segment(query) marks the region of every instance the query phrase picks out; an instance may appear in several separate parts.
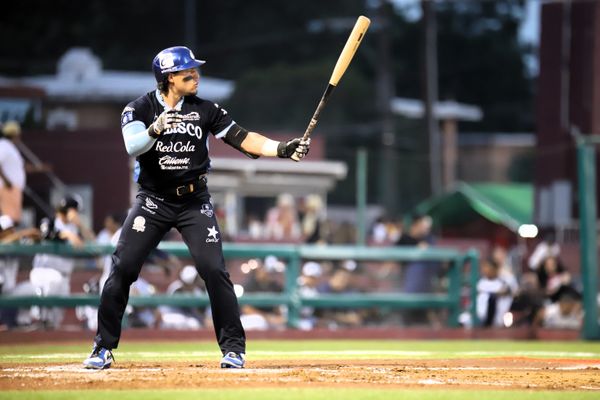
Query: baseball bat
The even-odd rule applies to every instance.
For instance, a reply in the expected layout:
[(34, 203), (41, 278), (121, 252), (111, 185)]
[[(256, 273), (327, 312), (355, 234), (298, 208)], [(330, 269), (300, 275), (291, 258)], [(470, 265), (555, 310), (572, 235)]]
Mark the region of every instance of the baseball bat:
[[(366, 32), (370, 24), (370, 19), (364, 16), (359, 16), (337, 61), (326, 89), (322, 96), (307, 128), (302, 138), (304, 140), (309, 138), (317, 123), (320, 114), (330, 96), (348, 67)], [(296, 161), (300, 161), (295, 152), (292, 158)]]

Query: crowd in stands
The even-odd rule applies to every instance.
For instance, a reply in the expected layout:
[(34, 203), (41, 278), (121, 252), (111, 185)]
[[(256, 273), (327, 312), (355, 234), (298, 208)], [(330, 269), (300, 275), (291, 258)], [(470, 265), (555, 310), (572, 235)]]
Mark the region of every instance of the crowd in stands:
[(525, 268), (508, 264), (505, 250), (496, 248), (490, 257), (483, 259), (481, 269), (481, 278), (478, 284), (477, 313), (484, 326), (497, 327), (519, 325), (527, 325), (539, 327), (565, 329), (580, 329), (583, 319), (582, 297), (579, 286), (560, 259), (560, 247), (552, 234), (548, 234), (535, 248), (527, 261)]
[[(579, 329), (583, 318), (580, 284), (561, 260), (561, 248), (552, 235), (547, 235), (533, 250), (523, 265), (516, 265), (503, 246), (493, 246), (489, 254), (482, 254), (476, 304), (477, 316), (483, 327), (505, 327), (525, 325), (537, 327)], [(81, 200), (74, 195), (65, 196), (56, 207), (54, 217), (42, 219), (39, 229), (16, 229), (21, 210), (15, 199), (21, 198), (24, 185), (24, 166), (14, 146), (21, 132), (11, 125), (0, 140), (0, 151), (10, 155), (10, 167), (0, 164), (0, 243), (28, 243), (41, 240), (61, 241), (76, 247), (91, 243), (116, 245), (125, 212), (105, 216), (104, 225), (97, 235), (81, 221)], [(425, 260), (403, 262), (359, 263), (352, 260), (337, 262), (320, 262), (305, 260), (298, 283), (301, 296), (311, 297), (327, 294), (349, 294), (375, 292), (390, 292), (414, 294), (446, 292), (447, 288), (447, 264)], [(246, 231), (249, 237), (266, 241), (317, 244), (354, 244), (356, 236), (355, 228), (350, 221), (335, 223), (327, 219), (321, 197), (313, 195), (298, 199), (289, 194), (281, 194), (263, 218), (248, 217)], [(48, 254), (36, 254), (28, 265), (22, 265), (21, 269), (29, 272), (27, 279), (18, 281), (20, 261), (17, 257), (0, 256), (0, 295), (66, 296), (75, 291), (99, 295), (110, 271), (110, 255), (84, 267), (99, 273), (79, 288), (73, 286), (71, 281), (77, 264), (73, 258)], [(300, 313), (299, 329), (377, 326), (443, 326), (447, 318), (444, 312), (431, 310), (399, 311), (379, 309), (329, 309), (304, 307)], [(152, 296), (156, 294), (203, 296), (206, 292), (196, 268), (169, 254), (156, 250), (145, 261), (162, 274), (162, 288), (142, 274), (131, 288), (131, 296)], [(369, 230), (369, 244), (375, 246), (410, 246), (424, 249), (436, 245), (430, 216), (416, 214), (405, 220), (379, 217)], [(212, 327), (210, 307), (130, 307), (126, 309), (128, 326), (173, 329), (196, 329)], [(238, 293), (283, 293), (285, 283), (285, 262), (270, 256), (263, 259), (248, 260), (229, 266)], [(25, 310), (0, 309), (0, 327), (9, 328), (24, 326), (58, 330), (63, 323), (66, 309), (33, 307)], [(287, 323), (286, 306), (258, 306), (242, 305), (242, 324), (249, 330), (284, 329)], [(76, 316), (85, 329), (96, 330), (96, 308), (86, 306), (76, 308)], [(473, 322), (466, 313), (460, 320), (465, 326), (472, 326)]]

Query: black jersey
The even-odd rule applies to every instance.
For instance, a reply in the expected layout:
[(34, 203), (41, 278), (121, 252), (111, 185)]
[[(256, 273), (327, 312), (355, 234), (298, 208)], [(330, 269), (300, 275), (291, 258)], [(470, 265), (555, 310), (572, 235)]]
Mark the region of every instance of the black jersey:
[[(182, 99), (180, 114), (183, 120), (178, 126), (165, 131), (160, 135), (151, 149), (137, 157), (140, 169), (137, 181), (143, 187), (156, 191), (177, 186), (192, 181), (208, 171), (210, 164), (208, 152), (208, 133), (222, 137), (228, 129), (234, 122), (225, 110), (215, 103), (193, 96), (187, 96)], [(122, 127), (135, 121), (141, 121), (147, 128), (165, 109), (165, 105), (158, 91), (154, 91), (142, 96), (127, 105), (123, 111), (121, 118)]]

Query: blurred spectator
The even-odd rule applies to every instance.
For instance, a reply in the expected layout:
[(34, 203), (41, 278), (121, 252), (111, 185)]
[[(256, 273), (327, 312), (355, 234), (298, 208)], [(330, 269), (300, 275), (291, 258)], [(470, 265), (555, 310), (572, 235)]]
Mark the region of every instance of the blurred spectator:
[(332, 229), (331, 242), (333, 244), (356, 244), (356, 228), (354, 224), (348, 221), (343, 221), (334, 229)]
[(324, 208), (322, 200), (320, 196), (314, 194), (306, 197), (304, 204), (304, 208), (302, 218), (302, 235), (305, 243), (320, 244), (327, 244), (327, 236), (326, 225), (324, 222)]
[[(282, 293), (283, 287), (281, 282), (283, 273), (285, 269), (285, 265), (273, 256), (268, 256), (262, 264), (257, 260), (251, 260), (242, 266), (242, 272), (249, 274), (248, 279), (244, 284), (244, 293)], [(241, 318), (242, 324), (246, 330), (254, 330), (283, 329), (285, 325), (284, 311), (282, 306), (257, 306), (245, 305), (241, 307)]]
[(5, 230), (0, 229), (0, 244), (7, 244), (15, 242), (24, 242), (29, 243), (41, 240), (41, 233), (39, 229), (35, 228), (30, 228), (18, 229), (13, 227)]
[[(0, 296), (5, 295), (35, 295), (35, 290), (30, 285), (17, 287), (17, 279), (19, 267), (19, 257), (1, 255), (0, 258)], [(15, 242), (40, 240), (40, 232), (37, 228), (17, 229), (13, 226), (5, 229), (0, 228), (0, 244), (7, 244)], [(19, 309), (15, 308), (2, 308), (0, 311), (0, 330), (10, 329), (19, 325), (18, 319)]]
[[(300, 296), (309, 298), (318, 296), (318, 287), (323, 274), (323, 270), (320, 264), (313, 261), (309, 261), (304, 264), (302, 268), (301, 275), (299, 278), (299, 294)], [(309, 330), (314, 328), (317, 323), (317, 317), (315, 314), (315, 309), (311, 307), (302, 307), (300, 314), (299, 329), (304, 330)]]
[(20, 138), (21, 132), (21, 127), (16, 121), (10, 121), (3, 124), (0, 139), (0, 230), (5, 230), (17, 225), (21, 218), (22, 208), (23, 191), (25, 187), (26, 178), (24, 161), (15, 144)]
[[(127, 316), (127, 324), (129, 327), (140, 328), (155, 328), (160, 319), (160, 314), (158, 309), (153, 307), (133, 306), (129, 303), (126, 308), (125, 313)], [(140, 276), (130, 287), (130, 297), (142, 296), (145, 297), (154, 296), (157, 292), (155, 286), (142, 277)]]
[[(359, 292), (354, 282), (354, 277), (353, 273), (357, 273), (357, 265), (355, 261), (351, 260), (344, 260), (333, 272), (330, 277), (326, 282), (319, 286), (319, 293), (330, 294), (350, 294)], [(362, 326), (364, 314), (361, 310), (355, 310), (344, 308), (342, 309), (326, 309), (322, 310), (321, 319), (321, 323), (328, 328), (332, 329)]]
[(508, 253), (504, 247), (500, 245), (496, 245), (492, 248), (491, 255), (491, 259), (498, 265), (499, 273), (499, 278), (507, 284), (510, 289), (510, 291), (514, 296), (517, 292), (519, 287), (517, 279), (514, 272), (514, 268), (509, 261)]
[(494, 259), (490, 258), (482, 261), (481, 268), (481, 277), (477, 284), (477, 315), (483, 326), (488, 327), (499, 327), (504, 326), (504, 316), (510, 309), (512, 301), (512, 294), (510, 285), (500, 276), (500, 268)]
[(522, 275), (520, 282), (520, 286), (513, 300), (510, 310), (512, 314), (512, 325), (518, 326), (523, 324), (530, 325), (534, 323), (538, 311), (543, 307), (545, 299), (545, 292), (541, 289), (537, 275), (533, 272), (527, 272)]
[(385, 217), (379, 216), (375, 221), (371, 229), (371, 233), (372, 241), (376, 244), (382, 244), (387, 242), (388, 236)]
[[(69, 257), (65, 257), (52, 254), (36, 254), (33, 260), (33, 267), (30, 273), (30, 280), (35, 289), (37, 294), (41, 296), (60, 295), (67, 296), (70, 292), (70, 278), (75, 265), (75, 260)], [(84, 240), (94, 240), (93, 233), (80, 220), (80, 203), (73, 197), (67, 197), (62, 200), (57, 208), (54, 220), (43, 220), (40, 229), (43, 239), (59, 241), (78, 247), (83, 246)], [(64, 309), (57, 307), (49, 309), (41, 309), (35, 306), (31, 311), (46, 327), (59, 328), (64, 315)]]
[(295, 205), (293, 195), (285, 193), (278, 196), (276, 206), (268, 210), (266, 218), (265, 229), (265, 234), (267, 239), (283, 240), (295, 240), (299, 239), (301, 234), (300, 229), (300, 225), (298, 221), (298, 214)]
[[(102, 293), (103, 288), (106, 281), (111, 271), (112, 263), (112, 255), (107, 255), (103, 257), (102, 266), (102, 274), (99, 280), (99, 293)], [(116, 247), (120, 236), (121, 230), (120, 226), (113, 234), (110, 240), (109, 244)]]
[[(166, 329), (188, 330), (195, 329), (200, 329), (204, 324), (205, 315), (204, 310), (197, 307), (184, 307), (162, 306), (159, 309), (160, 312), (161, 328)], [(167, 289), (166, 295), (183, 294), (197, 296), (201, 296), (207, 294), (201, 283), (201, 280), (195, 267), (191, 265), (187, 265), (179, 272), (179, 278), (171, 283)]]
[(386, 227), (388, 238), (391, 243), (395, 243), (399, 241), (403, 233), (403, 222), (401, 218), (391, 219), (387, 222)]
[(582, 307), (580, 294), (571, 287), (563, 286), (557, 294), (557, 301), (546, 305), (539, 311), (536, 320), (536, 326), (540, 326), (545, 328), (558, 329), (580, 329), (583, 321), (584, 313)]
[(247, 273), (248, 275), (248, 279), (244, 284), (245, 292), (282, 292), (283, 287), (276, 275), (282, 275), (285, 269), (285, 265), (274, 256), (267, 256), (263, 263), (254, 259), (242, 266), (242, 272)]
[[(75, 311), (77, 319), (82, 322), (84, 328), (93, 331), (97, 330), (97, 307), (88, 305), (84, 306), (79, 306), (75, 308)], [(98, 296), (100, 292), (100, 288), (99, 281), (98, 277), (94, 277), (83, 284), (83, 291), (85, 294)]]
[[(407, 262), (404, 266), (402, 271), (403, 277), (401, 290), (405, 293), (430, 293), (435, 291), (434, 282), (437, 278), (441, 270), (440, 262), (434, 262), (421, 260)], [(412, 216), (408, 232), (404, 233), (396, 243), (399, 246), (415, 246), (422, 249), (428, 248), (433, 242), (431, 235), (432, 220), (428, 215), (416, 214)], [(431, 310), (424, 312), (420, 310), (408, 310), (404, 313), (406, 322), (410, 324), (434, 324), (436, 327), (440, 325), (439, 319), (436, 313)]]
[[(120, 234), (122, 225), (126, 216), (125, 214), (110, 214), (105, 217), (104, 222), (104, 227), (98, 234), (96, 238), (96, 243), (102, 245), (111, 245), (116, 247)], [(103, 271), (99, 281), (99, 287), (100, 293), (109, 275), (111, 266), (111, 255), (107, 255), (98, 259), (99, 268)]]
[(399, 241), (402, 235), (402, 231), (403, 225), (401, 220), (394, 220), (383, 216), (379, 216), (376, 220), (371, 229), (371, 239), (374, 244), (382, 244), (395, 243)]
[(116, 214), (110, 214), (105, 216), (103, 223), (103, 228), (96, 237), (96, 243), (103, 245), (110, 244), (111, 240), (114, 235), (120, 228), (124, 220), (125, 215), (121, 215), (114, 213)]
[(176, 256), (170, 253), (160, 249), (154, 248), (150, 253), (145, 262), (149, 264), (149, 269), (155, 268), (161, 270), (167, 278), (170, 277), (173, 270), (177, 271), (183, 268), (183, 264), (181, 260)]
[(555, 234), (552, 232), (547, 232), (542, 241), (538, 243), (533, 252), (530, 256), (528, 260), (528, 264), (529, 268), (536, 271), (547, 257), (559, 257), (561, 249), (555, 238)]
[[(19, 266), (19, 257), (7, 256), (2, 255), (0, 258), (0, 295), (10, 295), (17, 286), (17, 278)], [(0, 244), (7, 244), (26, 240), (31, 241), (40, 240), (40, 231), (34, 228), (18, 229), (11, 227), (6, 229), (0, 229)], [(16, 309), (6, 309), (0, 309), (0, 325), (6, 325), (10, 327), (15, 325)]]
[(265, 229), (261, 220), (255, 215), (252, 214), (247, 217), (248, 234), (250, 238), (255, 240), (262, 239), (265, 235), (264, 231)]
[(537, 271), (540, 286), (544, 291), (545, 295), (549, 298), (553, 297), (563, 286), (570, 286), (572, 282), (570, 273), (566, 269), (560, 260), (554, 256), (547, 256), (542, 262)]

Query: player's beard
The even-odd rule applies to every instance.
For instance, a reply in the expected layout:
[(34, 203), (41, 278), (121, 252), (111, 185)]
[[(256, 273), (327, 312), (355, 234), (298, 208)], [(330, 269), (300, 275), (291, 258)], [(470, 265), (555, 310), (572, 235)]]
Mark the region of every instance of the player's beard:
[(198, 90), (198, 86), (196, 84), (193, 88), (186, 92), (188, 93), (184, 94), (187, 96), (193, 95), (196, 95)]

